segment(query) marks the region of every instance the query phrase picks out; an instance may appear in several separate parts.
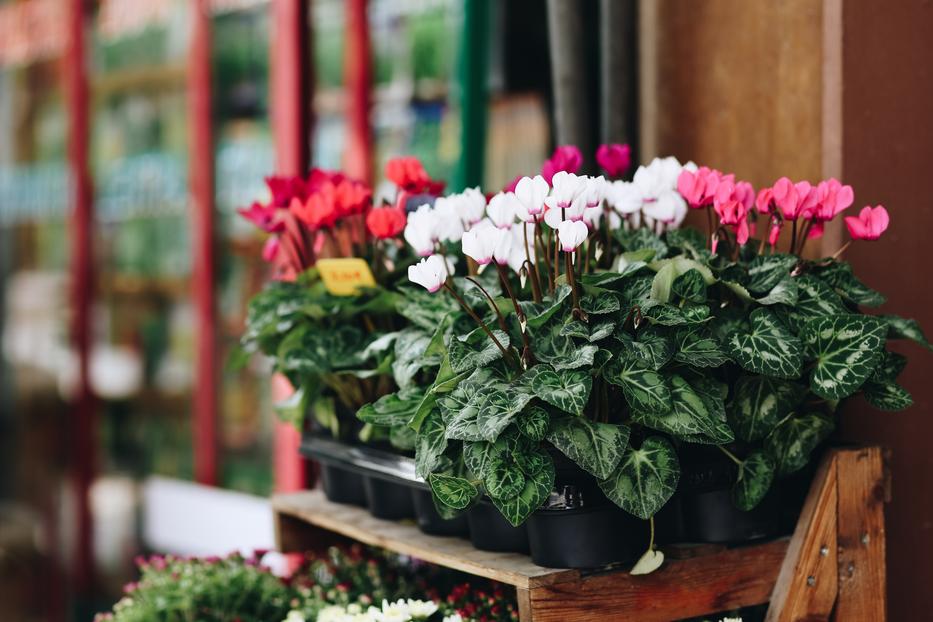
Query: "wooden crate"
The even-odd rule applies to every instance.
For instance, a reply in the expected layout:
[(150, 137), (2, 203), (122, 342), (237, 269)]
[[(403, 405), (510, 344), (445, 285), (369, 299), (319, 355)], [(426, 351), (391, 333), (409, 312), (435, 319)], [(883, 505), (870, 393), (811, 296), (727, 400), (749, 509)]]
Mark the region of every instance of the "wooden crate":
[(535, 565), (527, 555), (479, 551), (464, 539), (422, 534), (414, 524), (373, 518), (365, 509), (332, 503), (318, 490), (274, 496), (273, 501), (278, 549), (284, 551), (317, 550), (341, 537), (405, 554), (447, 567), (515, 586), (522, 622), (615, 621), (659, 622), (698, 616), (769, 602), (768, 621), (824, 620), (885, 622), (884, 481), (880, 448), (834, 449), (822, 460), (792, 537), (732, 548), (711, 546), (676, 547), (666, 550), (667, 559), (660, 570), (646, 576), (633, 576), (623, 569), (609, 569), (598, 572), (545, 568)]

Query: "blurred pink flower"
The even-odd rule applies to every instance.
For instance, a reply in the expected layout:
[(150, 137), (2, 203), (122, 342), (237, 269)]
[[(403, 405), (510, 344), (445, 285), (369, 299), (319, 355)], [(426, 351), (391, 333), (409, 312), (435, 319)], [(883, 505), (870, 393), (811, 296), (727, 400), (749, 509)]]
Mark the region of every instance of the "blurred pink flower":
[(600, 145), (596, 152), (596, 160), (598, 164), (606, 173), (610, 178), (619, 178), (628, 170), (631, 165), (631, 150), (628, 144), (621, 144), (614, 143)]
[(859, 213), (857, 217), (845, 217), (845, 223), (852, 238), (858, 240), (877, 240), (888, 227), (890, 218), (887, 211), (883, 206), (879, 205), (873, 208), (869, 206), (864, 207)]
[(562, 171), (570, 173), (576, 173), (582, 164), (582, 155), (579, 149), (573, 145), (563, 145), (557, 147), (550, 158), (543, 163), (541, 173), (545, 180), (550, 184), (555, 173)]

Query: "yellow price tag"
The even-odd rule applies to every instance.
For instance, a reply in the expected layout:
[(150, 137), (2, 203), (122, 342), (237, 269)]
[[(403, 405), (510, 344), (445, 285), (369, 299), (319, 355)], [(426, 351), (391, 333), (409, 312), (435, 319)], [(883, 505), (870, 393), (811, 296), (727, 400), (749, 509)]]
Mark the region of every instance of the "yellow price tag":
[(369, 266), (362, 258), (328, 258), (317, 260), (316, 266), (328, 292), (336, 296), (348, 296), (357, 294), (360, 288), (374, 287), (376, 283)]

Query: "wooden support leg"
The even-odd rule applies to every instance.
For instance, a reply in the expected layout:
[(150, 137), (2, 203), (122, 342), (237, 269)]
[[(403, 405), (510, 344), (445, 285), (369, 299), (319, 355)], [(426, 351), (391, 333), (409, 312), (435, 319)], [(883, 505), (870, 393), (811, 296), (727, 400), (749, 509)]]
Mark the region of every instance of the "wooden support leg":
[(516, 597), (518, 608), (520, 622), (532, 622), (533, 618), (531, 600), (531, 590), (524, 588), (516, 588)]
[(882, 453), (879, 447), (870, 447), (838, 453), (838, 470), (846, 476), (840, 477), (838, 495), (838, 597), (834, 618), (840, 622), (884, 622), (886, 618), (885, 536), (883, 506), (885, 496)]

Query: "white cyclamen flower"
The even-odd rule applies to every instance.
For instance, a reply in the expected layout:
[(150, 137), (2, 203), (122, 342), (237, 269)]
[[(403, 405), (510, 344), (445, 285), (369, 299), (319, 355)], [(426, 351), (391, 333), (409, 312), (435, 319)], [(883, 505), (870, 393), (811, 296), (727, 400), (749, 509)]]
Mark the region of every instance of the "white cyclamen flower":
[(644, 202), (644, 198), (639, 188), (632, 183), (619, 180), (611, 183), (606, 189), (606, 200), (616, 211), (623, 215), (631, 214), (640, 211)]
[(586, 208), (585, 199), (584, 195), (579, 195), (568, 207), (561, 207), (553, 196), (547, 198), (545, 202), (547, 209), (544, 216), (545, 224), (556, 230), (562, 221), (579, 221), (583, 219), (583, 215)]
[(434, 614), (438, 609), (437, 603), (430, 601), (425, 601), (409, 599), (407, 601), (408, 610), (411, 617), (417, 620), (427, 618)]
[[(533, 264), (536, 260), (533, 232), (534, 234), (534, 225), (530, 223), (524, 223), (512, 228), (512, 239), (508, 262), (509, 267), (516, 273), (519, 273), (525, 261), (530, 259)], [(527, 232), (527, 247), (525, 235)]]
[(298, 610), (290, 610), (283, 622), (306, 622), (304, 615)]
[(495, 226), (501, 229), (508, 229), (514, 224), (517, 210), (520, 206), (513, 192), (500, 192), (491, 198), (487, 207), (486, 212), (489, 218)]
[(464, 224), (468, 226), (472, 225), (481, 221), (484, 217), (487, 204), (485, 196), (478, 188), (467, 188), (462, 193), (455, 195), (460, 217)]
[(587, 208), (593, 208), (599, 206), (603, 200), (607, 183), (603, 176), (591, 177), (586, 178), (586, 184), (583, 194), (585, 204)]
[(552, 189), (551, 196), (558, 207), (567, 208), (579, 195), (583, 193), (586, 187), (587, 179), (565, 171), (559, 171), (552, 177)]
[(559, 241), (564, 252), (573, 252), (585, 241), (588, 236), (589, 230), (585, 223), (581, 221), (565, 221), (560, 223), (557, 228)]
[(501, 238), (510, 236), (508, 231), (498, 229), (486, 219), (475, 225), (472, 229), (464, 234), (461, 242), (463, 253), (481, 265), (485, 265), (491, 262)]
[(672, 157), (662, 158), (656, 158), (646, 166), (640, 166), (634, 174), (632, 183), (639, 189), (646, 200), (656, 199), (664, 192), (676, 189), (677, 180), (683, 167), (676, 158)]
[(675, 227), (679, 225), (686, 216), (688, 209), (686, 202), (680, 194), (676, 191), (668, 191), (661, 194), (656, 200), (645, 203), (642, 210), (645, 217), (654, 221), (662, 223), (670, 227)]
[(440, 255), (435, 254), (422, 259), (419, 263), (409, 266), (408, 271), (408, 276), (409, 280), (426, 288), (429, 292), (433, 293), (439, 290), (447, 279), (449, 266), (445, 266), (445, 259)]
[(602, 206), (589, 208), (584, 210), (583, 221), (592, 229), (600, 229), (603, 217), (607, 218), (608, 226), (609, 230), (614, 230), (619, 229), (622, 225), (622, 218), (616, 211)]
[(436, 241), (436, 215), (433, 209), (427, 205), (422, 205), (414, 212), (408, 214), (406, 226), (403, 234), (406, 241), (415, 251), (417, 255), (424, 257), (433, 254)]
[(458, 242), (462, 238), (464, 231), (464, 225), (460, 217), (457, 202), (448, 197), (439, 197), (435, 200), (434, 207), (434, 230), (436, 235), (439, 240), (454, 242)]
[(542, 214), (545, 208), (544, 201), (550, 189), (548, 183), (540, 174), (532, 178), (528, 177), (524, 177), (519, 180), (515, 188), (514, 193), (521, 207), (518, 211), (519, 218), (527, 222), (534, 220), (535, 216)]

